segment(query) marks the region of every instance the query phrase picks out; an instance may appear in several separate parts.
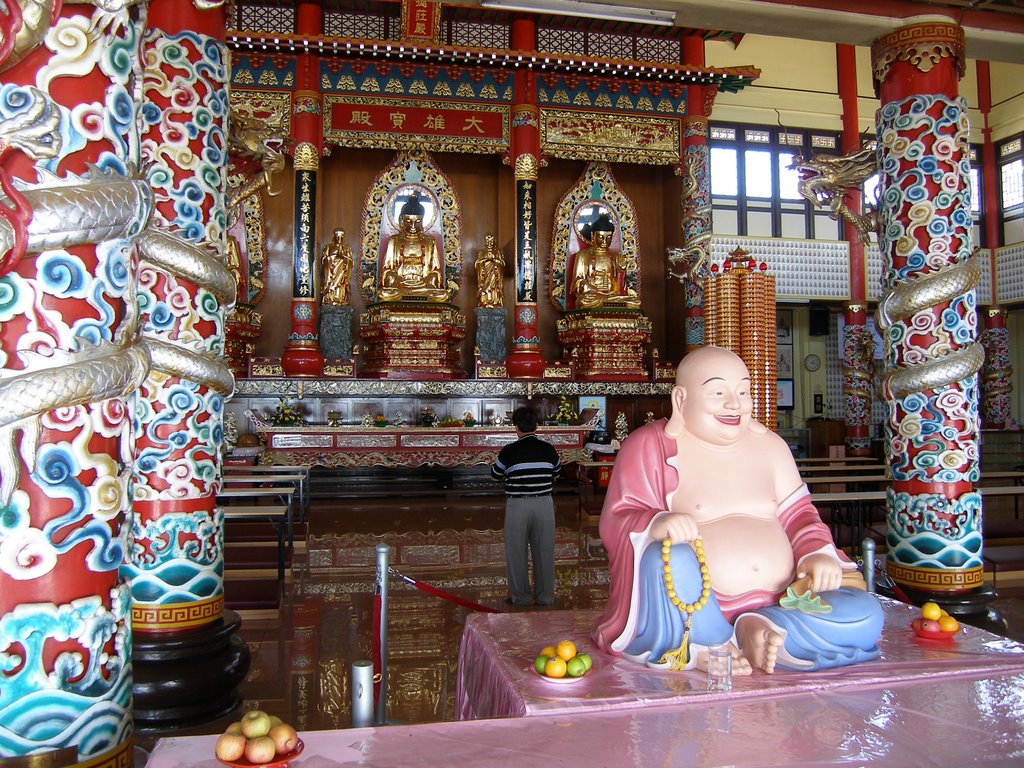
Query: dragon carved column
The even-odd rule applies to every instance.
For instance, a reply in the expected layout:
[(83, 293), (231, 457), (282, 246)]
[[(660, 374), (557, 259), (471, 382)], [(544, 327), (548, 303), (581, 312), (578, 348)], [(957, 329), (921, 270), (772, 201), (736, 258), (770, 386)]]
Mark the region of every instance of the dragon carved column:
[[(683, 176), (683, 187), (681, 196), (683, 247), (669, 249), (670, 275), (677, 277), (684, 287), (685, 311), (685, 352), (705, 344), (704, 300), (703, 289), (704, 279), (708, 277), (711, 256), (712, 220), (710, 157), (708, 142), (708, 119), (712, 111), (717, 92), (715, 87), (692, 85), (687, 87), (687, 116), (683, 123), (683, 138), (681, 172)], [(704, 67), (704, 40), (698, 36), (684, 37), (683, 55), (686, 63)]]
[(235, 634), (239, 616), (223, 608), (223, 511), (215, 504), (220, 478), (224, 399), (233, 392), (234, 379), (224, 362), (225, 311), (235, 299), (235, 278), (226, 264), (226, 169), (228, 161), (228, 56), (224, 42), (224, 7), (195, 7), (187, 0), (153, 0), (146, 37), (142, 151), (154, 197), (154, 217), (144, 236), (138, 293), (144, 337), (151, 351), (153, 370), (142, 386), (137, 407), (133, 543), (123, 570), (131, 581), (135, 633), (135, 716), (137, 722), (183, 722), (215, 717), (237, 705), (236, 689), (248, 669), (248, 649)]
[(915, 20), (875, 40), (872, 46), (873, 73), (881, 104), (876, 120), (881, 189), (879, 208), (880, 249), (883, 257), (884, 293), (878, 312), (885, 340), (888, 457), (893, 480), (887, 494), (887, 571), (913, 600), (936, 599), (962, 614), (982, 613), (990, 595), (983, 586), (981, 496), (974, 487), (979, 477), (978, 373), (985, 353), (977, 340), (976, 285), (980, 277), (979, 263), (972, 257), (967, 103), (957, 95), (965, 64), (963, 29), (951, 20), (931, 18)]
[(132, 646), (129, 590), (118, 573), (125, 551), (133, 445), (134, 394), (150, 367), (147, 347), (139, 341), (135, 287), (138, 264), (137, 240), (152, 211), (150, 188), (138, 177), (142, 12), (124, 2), (62, 4), (55, 1), (5, 5), (0, 20), (0, 306), (0, 762), (4, 764), (118, 766), (132, 763)]
[(1010, 363), (1009, 332), (1006, 326), (1006, 311), (1002, 307), (992, 306), (987, 310), (985, 326), (980, 339), (985, 351), (985, 361), (982, 371), (982, 391), (981, 402), (982, 424), (984, 428), (1003, 429), (1013, 425), (1013, 420), (1011, 415), (1012, 367)]

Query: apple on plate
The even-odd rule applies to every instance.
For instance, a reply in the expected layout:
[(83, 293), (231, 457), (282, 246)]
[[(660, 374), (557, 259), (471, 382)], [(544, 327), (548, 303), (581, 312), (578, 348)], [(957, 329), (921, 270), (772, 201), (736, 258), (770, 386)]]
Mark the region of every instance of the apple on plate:
[(248, 741), (245, 736), (240, 733), (229, 733), (227, 732), (220, 735), (215, 745), (215, 754), (218, 759), (224, 761), (237, 761), (244, 755)]
[(273, 726), (267, 735), (274, 742), (277, 755), (288, 754), (294, 750), (298, 743), (298, 736), (296, 730), (290, 725), (282, 722)]
[(260, 765), (273, 761), (277, 753), (276, 747), (273, 739), (265, 735), (248, 740), (244, 753), (247, 760), (252, 763)]
[(273, 724), (271, 720), (271, 716), (261, 710), (256, 709), (246, 712), (242, 717), (240, 721), (241, 729), (242, 734), (250, 740), (265, 736), (269, 733)]

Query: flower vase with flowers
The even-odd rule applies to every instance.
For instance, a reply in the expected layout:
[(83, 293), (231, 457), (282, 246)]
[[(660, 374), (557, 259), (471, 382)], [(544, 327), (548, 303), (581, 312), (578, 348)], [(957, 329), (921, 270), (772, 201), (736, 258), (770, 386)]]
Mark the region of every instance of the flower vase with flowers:
[(555, 421), (561, 425), (569, 425), (574, 419), (578, 418), (578, 414), (564, 395), (561, 396), (556, 410)]
[(270, 421), (274, 426), (304, 426), (307, 422), (298, 407), (288, 401), (284, 398), (280, 398), (272, 414), (267, 415)]

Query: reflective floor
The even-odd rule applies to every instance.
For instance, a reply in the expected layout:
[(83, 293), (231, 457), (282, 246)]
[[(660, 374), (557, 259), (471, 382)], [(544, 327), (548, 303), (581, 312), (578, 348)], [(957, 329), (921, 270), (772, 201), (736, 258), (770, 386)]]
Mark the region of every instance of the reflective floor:
[[(506, 611), (502, 533), (504, 498), (493, 493), (435, 493), (373, 498), (313, 498), (304, 539), (298, 539), (287, 582), (276, 607), (262, 605), (277, 598), (274, 571), (253, 567), (227, 572), (225, 593), (243, 618), (240, 635), (251, 651), (252, 661), (239, 708), (217, 721), (190, 728), (140, 731), (135, 738), (142, 754), (161, 736), (220, 732), (246, 709), (259, 707), (305, 730), (343, 728), (351, 726), (349, 679), (352, 662), (370, 660), (377, 544), (389, 545), (391, 565), (400, 574), (482, 606)], [(393, 575), (389, 583), (388, 618), (388, 720), (392, 723), (431, 722), (453, 718), (454, 675), (462, 627), (469, 608), (424, 592)], [(597, 518), (581, 514), (577, 489), (568, 483), (556, 497), (557, 592), (554, 610), (601, 606), (606, 599), (607, 562), (597, 534)], [(1024, 583), (1009, 576), (992, 606), (1006, 620), (1008, 636), (1024, 642)], [(539, 647), (557, 638), (537, 638)]]

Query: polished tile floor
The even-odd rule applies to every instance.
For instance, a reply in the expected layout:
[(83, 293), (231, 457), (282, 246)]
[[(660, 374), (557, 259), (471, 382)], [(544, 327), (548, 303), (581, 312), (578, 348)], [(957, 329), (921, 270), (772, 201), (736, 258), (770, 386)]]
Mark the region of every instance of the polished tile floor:
[[(351, 725), (349, 679), (352, 662), (370, 658), (377, 544), (389, 545), (391, 566), (399, 573), (477, 604), (506, 611), (502, 537), (503, 498), (492, 491), (434, 493), (374, 498), (314, 498), (308, 518), (308, 535), (298, 545), (279, 608), (240, 610), (243, 620), (240, 635), (252, 652), (251, 670), (241, 688), (242, 703), (236, 711), (215, 722), (186, 729), (141, 731), (136, 735), (141, 755), (161, 736), (220, 732), (245, 709), (258, 707), (280, 716), (302, 730), (345, 728)], [(470, 609), (423, 592), (394, 575), (389, 582), (389, 673), (388, 720), (393, 723), (433, 722), (453, 718), (454, 674), (463, 623)], [(568, 483), (556, 497), (557, 610), (603, 606), (607, 592), (607, 564), (597, 533), (597, 518), (581, 515), (576, 487)], [(1007, 635), (1024, 642), (1024, 585), (1002, 588), (993, 606), (1007, 622)], [(228, 595), (256, 594), (268, 581), (228, 575)]]

